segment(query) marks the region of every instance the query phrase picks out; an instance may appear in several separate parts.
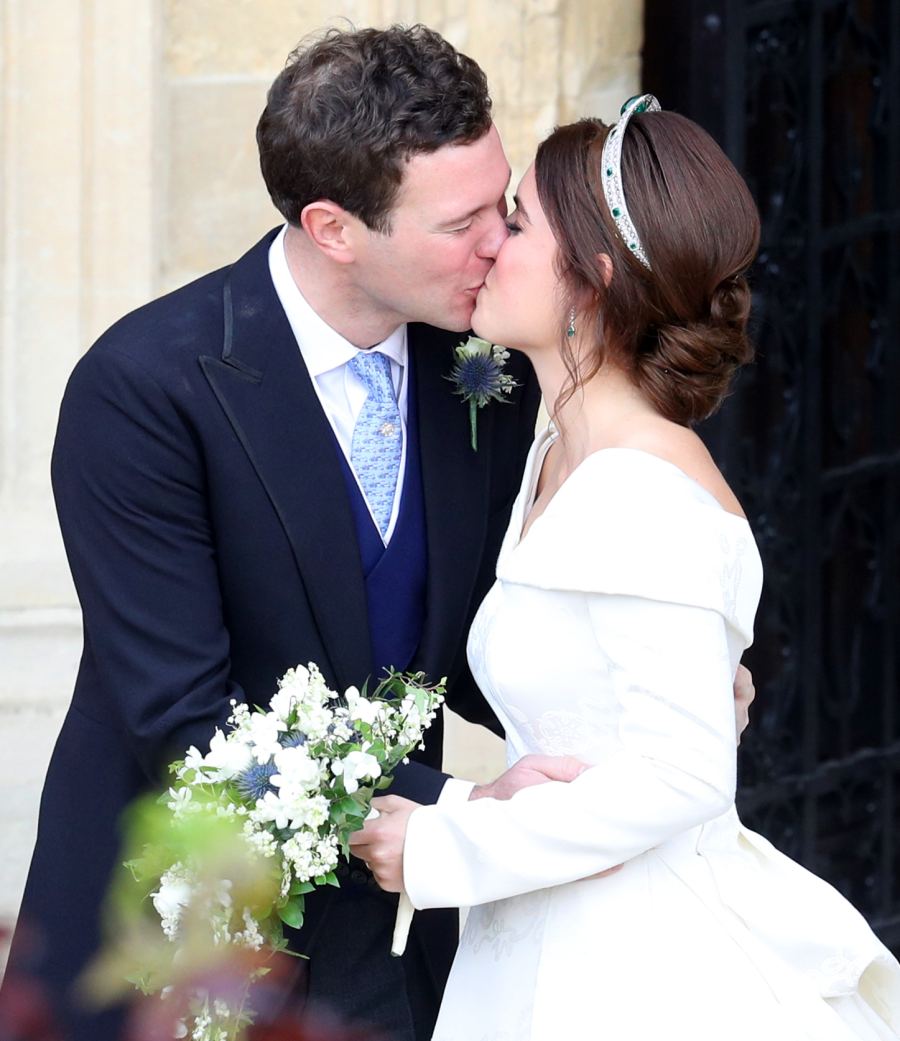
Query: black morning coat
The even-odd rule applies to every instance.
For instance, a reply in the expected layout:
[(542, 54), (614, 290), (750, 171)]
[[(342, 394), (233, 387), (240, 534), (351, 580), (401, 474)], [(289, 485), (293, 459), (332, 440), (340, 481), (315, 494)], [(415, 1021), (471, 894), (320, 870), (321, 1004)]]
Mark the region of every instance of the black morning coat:
[[(38, 835), (7, 975), (30, 973), (43, 986), (66, 1039), (104, 1040), (118, 1035), (113, 1019), (74, 1011), (66, 993), (98, 943), (98, 911), (118, 854), (117, 817), (137, 794), (166, 780), (165, 766), (193, 744), (204, 750), (215, 727), (225, 725), (231, 697), (265, 706), (279, 676), (296, 663), (316, 662), (336, 689), (361, 683), (373, 672), (364, 585), (348, 493), (330, 429), (269, 276), (270, 233), (239, 260), (129, 314), (104, 334), (75, 367), (63, 400), (52, 466), (53, 484), (65, 545), (83, 613), (84, 649), (72, 701), (51, 760), (41, 803)], [(477, 453), (470, 446), (468, 409), (447, 379), (460, 335), (413, 323), (408, 333), (418, 414), (428, 558), (426, 611), (420, 645), (411, 665), (433, 679), (448, 676), (448, 705), (468, 719), (497, 726), (466, 669), (465, 640), (474, 612), (493, 580), (494, 566), (532, 438), (538, 399), (537, 383), (525, 358), (513, 352), (507, 368), (520, 384), (507, 404), (491, 403), (479, 412)], [(439, 720), (427, 734), (426, 749), (398, 773), (390, 792), (434, 803), (446, 778), (441, 772), (442, 727)], [(455, 939), (446, 914), (436, 936), (423, 938), (437, 1003)]]

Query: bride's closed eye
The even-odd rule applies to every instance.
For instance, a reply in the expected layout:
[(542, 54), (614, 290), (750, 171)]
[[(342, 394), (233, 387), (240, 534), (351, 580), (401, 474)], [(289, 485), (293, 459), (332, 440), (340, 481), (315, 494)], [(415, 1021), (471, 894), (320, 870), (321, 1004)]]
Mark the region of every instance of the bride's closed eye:
[(518, 223), (510, 219), (505, 220), (505, 225), (510, 234), (513, 235), (520, 233), (523, 229)]

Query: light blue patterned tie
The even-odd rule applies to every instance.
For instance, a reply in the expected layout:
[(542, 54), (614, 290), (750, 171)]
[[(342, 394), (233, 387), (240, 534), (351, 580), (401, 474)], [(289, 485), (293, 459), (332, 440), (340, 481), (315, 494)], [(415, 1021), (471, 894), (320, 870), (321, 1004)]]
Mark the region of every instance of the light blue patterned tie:
[(374, 350), (360, 352), (348, 362), (348, 366), (367, 388), (368, 394), (354, 426), (351, 447), (351, 463), (357, 475), (382, 537), (386, 534), (392, 513), (402, 448), (402, 434), (401, 419), (392, 381), (390, 362), (386, 356)]

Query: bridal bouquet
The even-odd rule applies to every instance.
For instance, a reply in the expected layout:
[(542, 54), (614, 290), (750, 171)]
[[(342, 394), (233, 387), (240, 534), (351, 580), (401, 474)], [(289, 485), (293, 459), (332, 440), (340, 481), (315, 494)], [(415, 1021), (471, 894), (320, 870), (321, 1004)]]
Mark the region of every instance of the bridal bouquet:
[(199, 960), (198, 950), (242, 957), (248, 966), (246, 985), (237, 997), (196, 994), (175, 1035), (202, 1041), (235, 1039), (252, 1018), (245, 1006), (250, 984), (268, 971), (258, 953), (285, 951), (284, 924), (298, 928), (303, 922), (305, 896), (319, 886), (339, 885), (335, 873), (340, 854), (349, 855), (348, 838), (369, 816), (373, 795), (390, 784), (390, 774), (420, 742), (443, 699), (443, 683), (427, 687), (423, 674), (407, 675), (391, 672), (370, 695), (350, 687), (343, 696), (328, 688), (316, 664), (290, 669), (281, 679), (267, 711), (233, 701), (227, 734), (217, 729), (205, 754), (192, 746), (184, 759), (169, 766), (176, 782), (158, 802), (156, 815), (146, 813), (132, 834), (131, 845), (142, 842), (141, 852), (126, 864), (141, 888), (144, 937), (149, 913), (169, 942), (169, 953), (151, 957), (145, 941), (140, 967), (127, 978), (146, 993), (169, 992)]

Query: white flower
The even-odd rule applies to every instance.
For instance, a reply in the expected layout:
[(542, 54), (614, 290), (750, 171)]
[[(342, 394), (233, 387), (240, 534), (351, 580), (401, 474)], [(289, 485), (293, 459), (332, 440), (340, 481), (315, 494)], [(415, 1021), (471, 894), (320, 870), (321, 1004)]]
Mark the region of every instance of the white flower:
[(358, 781), (364, 779), (375, 779), (381, 775), (381, 767), (376, 757), (367, 752), (361, 751), (352, 751), (342, 759), (337, 759), (332, 762), (332, 772), (337, 776), (343, 776), (345, 790), (350, 794), (355, 793), (359, 786)]
[(176, 775), (180, 780), (184, 778), (189, 771), (194, 771), (195, 775), (192, 783), (197, 784), (202, 784), (210, 782), (214, 778), (206, 773), (203, 768), (204, 764), (204, 756), (197, 747), (192, 745), (187, 751), (183, 765), (178, 771)]
[(372, 725), (381, 717), (381, 706), (377, 703), (363, 697), (356, 687), (349, 687), (345, 694), (345, 698), (351, 719), (356, 722), (362, 722)]
[(238, 703), (235, 699), (231, 699), (232, 712), (228, 720), (229, 725), (233, 726), (237, 730), (243, 728), (251, 715), (249, 706), (243, 702)]
[(267, 791), (262, 799), (257, 801), (256, 806), (250, 813), (250, 819), (255, 822), (262, 823), (269, 821), (273, 821), (277, 829), (282, 830), (287, 828), (290, 814), (290, 807), (282, 800), (280, 796), (271, 791)]
[(232, 884), (230, 880), (225, 879), (217, 881), (208, 910), (208, 916), (212, 929), (214, 945), (231, 943), (232, 938), (230, 927), (232, 906), (233, 902), (231, 894)]
[(200, 1015), (196, 1016), (194, 1020), (194, 1029), (191, 1036), (192, 1041), (210, 1041), (211, 1036), (210, 1031), (212, 1024), (211, 1018), (206, 1011)]
[(481, 356), (490, 356), (492, 351), (492, 344), (488, 341), (482, 338), (470, 335), (466, 341), (460, 343), (456, 348), (456, 353), (460, 356), (470, 357)]
[[(259, 925), (246, 907), (243, 911), (243, 920), (245, 928), (242, 932), (236, 932), (233, 938), (234, 942), (240, 946), (246, 947), (253, 950), (259, 950), (264, 943), (264, 939), (259, 929)], [(224, 1014), (216, 1009), (220, 1016)]]
[(200, 812), (201, 806), (192, 802), (193, 794), (191, 787), (184, 786), (177, 788), (169, 788), (168, 792), (169, 800), (166, 805), (173, 815), (176, 820), (182, 818), (186, 815), (193, 812)]
[(401, 709), (408, 717), (411, 713), (415, 713), (418, 717), (418, 702), (416, 696), (413, 694), (406, 694), (400, 702)]
[(270, 709), (271, 713), (277, 717), (281, 729), (288, 730), (288, 720), (297, 703), (296, 699), (290, 688), (282, 688), (271, 698)]
[(226, 909), (230, 909), (232, 905), (232, 895), (231, 897), (232, 882), (227, 879), (222, 879), (217, 881), (215, 889), (215, 898), (222, 907)]
[(281, 748), (274, 754), (274, 761), (277, 771), (270, 780), (271, 784), (276, 787), (290, 786), (308, 790), (318, 787), (321, 780), (321, 770), (318, 762), (310, 757), (304, 746), (294, 746), (286, 748)]
[(298, 706), (297, 729), (306, 735), (313, 742), (321, 740), (326, 736), (333, 721), (333, 711), (325, 705), (308, 703)]
[(245, 729), (246, 738), (252, 746), (252, 754), (260, 764), (267, 762), (280, 750), (280, 733), (284, 728), (279, 722), (277, 717), (268, 713), (253, 713), (247, 723)]
[(330, 804), (327, 798), (321, 795), (310, 795), (306, 789), (286, 784), (279, 789), (279, 793), (267, 792), (264, 798), (260, 800), (251, 815), (252, 820), (258, 823), (273, 821), (278, 830), (289, 829), (295, 831), (305, 828), (317, 828), (328, 820)]
[(330, 700), (336, 699), (338, 697), (337, 693), (328, 687), (320, 670), (315, 663), (309, 662), (309, 696), (307, 700), (324, 705)]
[(289, 864), (295, 878), (305, 881), (332, 871), (337, 864), (339, 853), (337, 835), (329, 835), (323, 838), (314, 833), (306, 831), (299, 831), (283, 844), (282, 850), (285, 860)]
[(350, 741), (354, 733), (354, 729), (351, 725), (348, 710), (344, 708), (333, 709), (333, 720), (331, 726), (331, 734), (337, 742), (346, 742)]
[(258, 828), (249, 820), (244, 823), (242, 834), (247, 845), (257, 854), (268, 859), (276, 855), (278, 849), (278, 842), (268, 830)]
[(284, 691), (291, 691), (298, 702), (303, 700), (309, 688), (310, 682), (310, 672), (304, 665), (299, 664), (293, 668), (289, 669), (278, 681), (279, 692)]
[(309, 687), (309, 672), (304, 666), (299, 665), (289, 670), (278, 682), (278, 690), (272, 698), (270, 704), (271, 711), (285, 724), (294, 708), (303, 703), (307, 696)]
[(205, 767), (216, 771), (216, 780), (224, 781), (229, 780), (241, 773), (250, 765), (253, 755), (251, 750), (244, 740), (236, 738), (233, 734), (227, 737), (217, 727), (210, 743), (210, 751), (204, 758), (203, 762)]
[(294, 830), (305, 828), (317, 829), (328, 820), (330, 811), (330, 801), (324, 796), (308, 796), (304, 793), (298, 793), (298, 797), (289, 800), (290, 827)]
[(160, 917), (163, 930), (169, 941), (175, 941), (183, 910), (189, 903), (193, 892), (190, 876), (180, 862), (173, 865), (162, 876), (159, 889), (151, 895), (153, 905)]
[(293, 876), (290, 864), (287, 860), (284, 860), (282, 866), (282, 879), (280, 889), (280, 898), (284, 899), (288, 897), (293, 880)]

